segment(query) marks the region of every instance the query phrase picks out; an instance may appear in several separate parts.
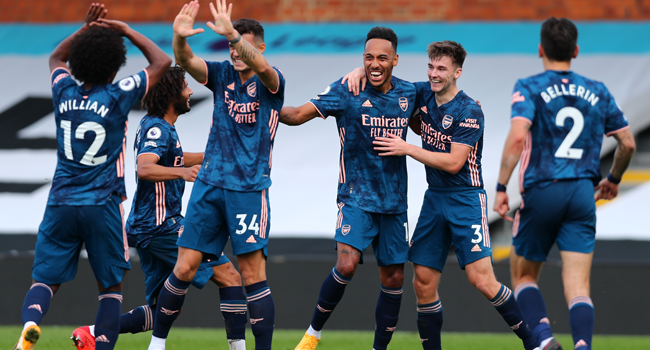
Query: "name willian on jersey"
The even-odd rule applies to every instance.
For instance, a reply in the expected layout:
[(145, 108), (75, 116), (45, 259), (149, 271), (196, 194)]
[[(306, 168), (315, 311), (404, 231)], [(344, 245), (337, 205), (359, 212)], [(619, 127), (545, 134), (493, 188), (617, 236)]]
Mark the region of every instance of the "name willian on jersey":
[(59, 110), (60, 114), (70, 111), (83, 110), (87, 110), (92, 111), (101, 116), (102, 118), (106, 116), (109, 110), (103, 103), (100, 107), (97, 101), (87, 100), (83, 100), (79, 101), (75, 99), (65, 101), (61, 102), (59, 106)]
[(245, 123), (256, 123), (256, 118), (257, 112), (259, 109), (259, 102), (255, 101), (246, 103), (238, 103), (234, 100), (230, 98), (230, 95), (228, 91), (224, 91), (224, 101), (228, 106), (229, 115), (235, 119), (235, 122), (242, 124)]

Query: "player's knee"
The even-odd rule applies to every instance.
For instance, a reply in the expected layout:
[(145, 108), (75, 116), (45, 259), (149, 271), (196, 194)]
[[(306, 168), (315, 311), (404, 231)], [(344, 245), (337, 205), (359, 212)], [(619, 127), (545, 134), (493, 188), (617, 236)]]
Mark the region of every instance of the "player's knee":
[(381, 282), (385, 287), (392, 288), (399, 288), (403, 285), (404, 279), (404, 275), (403, 270), (397, 269), (392, 273), (388, 276), (382, 276), (382, 280)]
[(193, 265), (186, 262), (183, 262), (179, 260), (176, 264), (173, 271), (175, 276), (179, 279), (183, 281), (192, 281), (197, 271), (198, 267), (194, 267)]
[(468, 274), (468, 277), (470, 284), (483, 294), (486, 295), (490, 294), (490, 289), (492, 285), (496, 280), (490, 276), (482, 274)]
[(338, 261), (336, 267), (337, 271), (343, 276), (347, 278), (352, 278), (354, 275), (356, 271), (357, 264), (356, 264), (351, 261)]

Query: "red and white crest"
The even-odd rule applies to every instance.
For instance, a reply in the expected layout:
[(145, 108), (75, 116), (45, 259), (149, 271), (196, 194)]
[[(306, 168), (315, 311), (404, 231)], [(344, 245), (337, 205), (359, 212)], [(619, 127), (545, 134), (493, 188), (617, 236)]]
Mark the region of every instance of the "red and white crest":
[(256, 95), (256, 82), (254, 82), (249, 85), (248, 84), (247, 91), (248, 93), (251, 97), (255, 97)]
[(408, 101), (406, 97), (400, 97), (399, 100), (399, 105), (401, 109), (402, 109), (405, 113), (408, 108)]
[(442, 125), (444, 129), (448, 129), (452, 124), (453, 122), (453, 117), (450, 115), (445, 115), (442, 122)]
[(347, 224), (345, 225), (343, 225), (341, 231), (343, 235), (347, 235), (350, 231), (351, 230), (351, 226)]

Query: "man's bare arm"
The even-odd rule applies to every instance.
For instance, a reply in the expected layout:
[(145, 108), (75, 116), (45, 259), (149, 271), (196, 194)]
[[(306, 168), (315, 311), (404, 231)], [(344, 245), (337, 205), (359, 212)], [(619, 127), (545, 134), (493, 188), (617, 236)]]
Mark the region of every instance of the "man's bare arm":
[(292, 126), (300, 125), (312, 119), (320, 116), (320, 114), (316, 108), (312, 103), (307, 103), (303, 105), (298, 107), (286, 106), (282, 108), (280, 113), (279, 120), (281, 123)]
[(154, 182), (166, 181), (180, 179), (190, 182), (194, 182), (200, 169), (200, 165), (196, 165), (188, 168), (184, 167), (166, 167), (157, 164), (159, 158), (156, 154), (145, 153), (137, 156), (137, 171), (138, 179)]
[(192, 50), (187, 42), (186, 38), (205, 31), (201, 28), (195, 29), (193, 27), (199, 8), (199, 1), (193, 1), (188, 4), (185, 4), (174, 20), (173, 29), (174, 32), (172, 41), (172, 45), (176, 62), (180, 66), (190, 74), (197, 82), (205, 84), (207, 81), (207, 68), (205, 62), (200, 58), (194, 55)]
[(203, 161), (204, 154), (203, 152), (199, 153), (195, 153), (185, 152), (183, 154), (184, 157), (185, 167), (191, 167), (195, 165), (201, 165)]

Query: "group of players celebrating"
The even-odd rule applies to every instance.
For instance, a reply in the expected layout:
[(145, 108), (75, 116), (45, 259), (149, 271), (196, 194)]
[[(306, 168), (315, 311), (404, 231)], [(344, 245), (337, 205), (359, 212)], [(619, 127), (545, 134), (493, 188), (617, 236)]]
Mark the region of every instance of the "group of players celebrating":
[[(398, 62), (396, 34), (390, 28), (376, 27), (367, 32), (362, 65), (300, 107), (283, 107), (285, 86), (284, 75), (265, 60), (264, 28), (253, 19), (230, 20), (232, 6), (221, 0), (209, 4), (214, 20), (207, 25), (230, 42), (230, 62), (208, 62), (194, 55), (186, 38), (204, 31), (193, 27), (199, 8), (198, 0), (184, 5), (174, 22), (173, 47), (176, 64), (152, 42), (122, 22), (107, 19), (105, 5), (91, 4), (83, 27), (59, 44), (49, 58), (58, 145), (58, 163), (36, 247), (32, 286), (26, 294), (22, 310), (23, 330), (14, 350), (32, 350), (41, 334), (39, 325), (61, 283), (74, 279), (81, 247), (84, 242), (99, 289), (99, 307), (94, 325), (77, 328), (71, 336), (78, 350), (113, 349), (120, 333), (153, 331), (149, 350), (163, 349), (173, 321), (179, 316), (189, 285), (201, 288), (211, 279), (218, 287), (230, 350), (245, 350), (245, 328), (249, 318), (257, 350), (271, 349), (275, 309), (265, 272), (270, 220), (269, 193), (272, 148), (279, 122), (296, 126), (317, 117), (335, 116), (341, 144), (336, 233), (337, 263), (322, 284), (310, 326), (296, 350), (316, 350), (324, 326), (353, 277), (367, 247), (372, 244), (381, 279), (373, 349), (386, 350), (398, 322), (406, 261), (414, 263), (418, 329), (424, 350), (441, 349), (442, 305), (437, 288), (451, 245), (471, 284), (486, 297), (527, 349), (557, 350), (563, 347), (553, 338), (542, 295), (535, 283), (551, 246), (557, 242), (563, 261), (563, 280), (575, 350), (591, 349), (595, 309), (589, 296), (589, 275), (595, 240), (594, 187), (598, 192), (596, 199), (612, 199), (617, 195), (618, 185), (636, 147), (625, 117), (604, 85), (570, 71), (571, 60), (578, 55), (576, 26), (567, 19), (549, 18), (542, 26), (539, 53), (546, 72), (517, 81), (512, 99), (511, 130), (505, 143), (494, 210), (510, 221), (506, 186), (519, 159), (522, 202), (514, 217), (511, 263), (513, 291), (494, 278), (487, 215), (487, 198), (481, 172), (484, 118), (480, 105), (457, 87), (467, 52), (459, 43), (447, 40), (430, 43), (427, 80), (413, 84), (391, 75)], [(184, 153), (174, 125), (180, 115), (190, 111), (190, 90), (184, 73), (213, 91), (214, 113), (205, 153)], [(129, 219), (123, 227), (124, 173), (127, 113), (139, 99), (148, 111), (138, 127), (135, 144), (138, 183)], [(406, 155), (424, 163), (428, 186), (414, 235), (408, 239)], [(130, 267), (128, 246), (136, 247), (145, 276), (147, 304), (121, 315), (122, 277)], [(125, 58), (124, 36), (143, 52), (150, 65), (139, 73), (112, 83)], [(599, 159), (603, 133), (619, 141), (610, 175), (600, 181)], [(180, 214), (185, 181), (195, 182), (185, 218)], [(408, 128), (422, 137), (422, 148), (405, 142)], [(239, 272), (222, 252), (230, 238)]]

